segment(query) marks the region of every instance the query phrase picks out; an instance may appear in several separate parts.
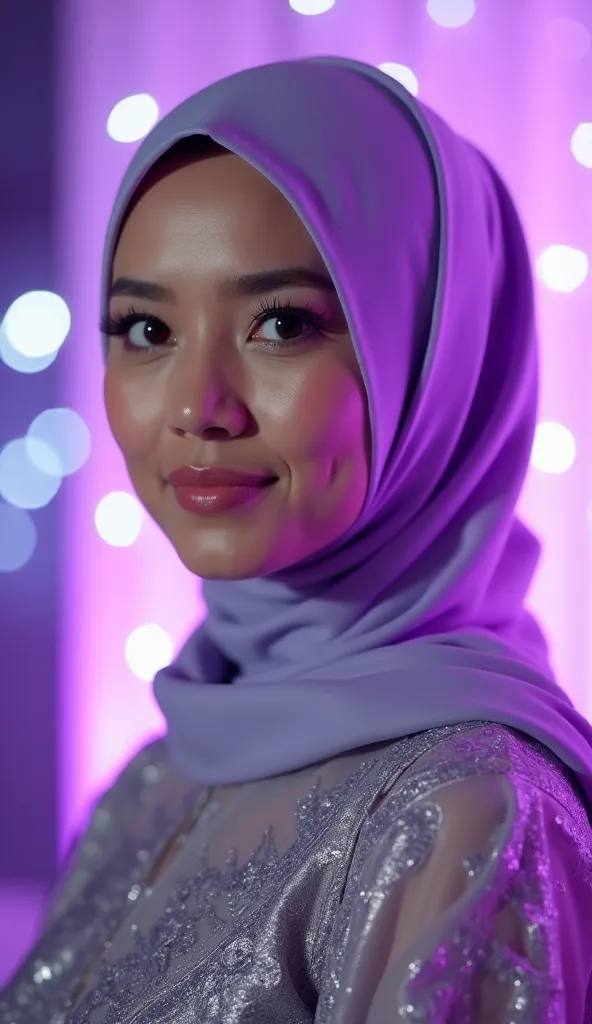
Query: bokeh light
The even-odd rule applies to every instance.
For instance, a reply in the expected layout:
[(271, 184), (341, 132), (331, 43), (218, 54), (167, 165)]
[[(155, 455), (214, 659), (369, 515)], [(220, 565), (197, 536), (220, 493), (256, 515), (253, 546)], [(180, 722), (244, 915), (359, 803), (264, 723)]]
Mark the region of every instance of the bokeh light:
[(547, 23), (545, 32), (547, 45), (550, 51), (556, 56), (564, 60), (575, 61), (582, 59), (589, 52), (591, 41), (590, 34), (585, 26), (577, 20), (567, 17), (558, 17)]
[(573, 434), (566, 426), (557, 422), (547, 421), (539, 423), (536, 429), (534, 442), (531, 457), (531, 465), (541, 472), (548, 474), (561, 474), (567, 472), (572, 466), (576, 457), (576, 442)]
[(428, 0), (427, 5), (427, 11), (431, 18), (439, 25), (443, 27), (452, 28), (460, 27), (466, 24), (474, 16), (476, 8), (475, 0)]
[(128, 637), (125, 647), (125, 659), (130, 669), (137, 678), (147, 682), (151, 681), (159, 670), (171, 662), (174, 650), (173, 642), (169, 634), (160, 626), (156, 624), (145, 624), (136, 628)]
[[(90, 431), (81, 416), (70, 408), (55, 408), (46, 410), (33, 421), (27, 433), (30, 459), (37, 468), (51, 475), (66, 476), (78, 471), (88, 459), (91, 447)], [(36, 443), (38, 441), (43, 442), (42, 446)]]
[(592, 122), (586, 122), (578, 125), (573, 134), (571, 140), (571, 151), (576, 160), (585, 167), (592, 168)]
[(11, 305), (4, 316), (2, 328), (6, 343), (24, 357), (36, 359), (55, 355), (65, 341), (71, 327), (71, 315), (66, 302), (58, 295), (49, 291), (30, 291), (18, 297)]
[(149, 94), (143, 93), (126, 97), (116, 104), (109, 115), (107, 122), (107, 131), (110, 137), (118, 142), (127, 143), (136, 141), (147, 135), (157, 122), (159, 115), (159, 109), (156, 100)]
[(0, 503), (0, 572), (13, 572), (19, 570), (29, 561), (33, 554), (37, 543), (37, 531), (32, 518), (27, 511), (8, 504)]
[(316, 15), (324, 13), (330, 10), (335, 5), (335, 0), (289, 0), (290, 6), (293, 10), (300, 14), (307, 15)]
[(48, 475), (60, 478), (64, 475), (61, 471), (61, 462), (58, 454), (53, 447), (41, 438), (26, 435), (25, 438), (26, 451), (28, 459), (35, 468), (41, 472)]
[(54, 362), (57, 357), (59, 350), (42, 357), (30, 358), (22, 354), (12, 347), (4, 331), (3, 321), (0, 325), (0, 359), (7, 366), (17, 372), (26, 373), (35, 373), (40, 372), (46, 369)]
[(413, 95), (417, 95), (419, 87), (417, 78), (412, 70), (406, 65), (390, 62), (386, 62), (379, 65), (379, 69), (400, 83)]
[(46, 506), (58, 492), (62, 479), (57, 475), (51, 475), (42, 471), (31, 461), (29, 453), (33, 443), (45, 450), (39, 453), (39, 460), (51, 458), (51, 452), (43, 442), (24, 438), (19, 438), (8, 443), (0, 453), (0, 496), (8, 503), (22, 509), (36, 509)]
[(560, 292), (571, 292), (578, 288), (586, 279), (588, 272), (588, 258), (585, 252), (566, 245), (552, 245), (543, 250), (536, 262), (536, 273), (545, 285), (552, 290)]
[(95, 526), (100, 537), (108, 544), (115, 547), (128, 547), (135, 543), (141, 531), (144, 519), (143, 509), (138, 500), (128, 492), (114, 491), (104, 496), (98, 504), (95, 513)]

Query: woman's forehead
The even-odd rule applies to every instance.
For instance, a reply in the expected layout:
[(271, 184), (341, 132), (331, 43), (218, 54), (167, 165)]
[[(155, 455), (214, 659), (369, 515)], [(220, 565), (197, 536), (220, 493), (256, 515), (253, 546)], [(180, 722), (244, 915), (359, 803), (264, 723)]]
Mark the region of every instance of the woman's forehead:
[(260, 263), (259, 269), (269, 269), (285, 263), (305, 260), (323, 268), (322, 258), (310, 234), (291, 204), (270, 181), (239, 157), (224, 151), (223, 160), (196, 159), (161, 168), (159, 174), (149, 184), (145, 184), (141, 195), (135, 197), (126, 218), (115, 253), (114, 264), (133, 258), (160, 255), (166, 263), (167, 253), (191, 257), (208, 255), (211, 262), (235, 259), (239, 263), (247, 262)]

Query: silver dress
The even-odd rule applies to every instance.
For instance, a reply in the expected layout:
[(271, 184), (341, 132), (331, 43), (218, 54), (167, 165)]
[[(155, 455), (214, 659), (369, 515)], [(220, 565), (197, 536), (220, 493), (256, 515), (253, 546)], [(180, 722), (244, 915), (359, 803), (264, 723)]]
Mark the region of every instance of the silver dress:
[(52, 905), (42, 936), (0, 999), (0, 1024), (394, 1024), (401, 1021), (460, 1022), (467, 1024), (579, 1024), (592, 1019), (589, 981), (592, 968), (592, 832), (580, 797), (566, 770), (545, 749), (508, 729), (484, 723), (435, 730), (357, 751), (276, 778), (211, 789), (190, 782), (170, 766), (162, 740), (149, 745), (134, 758), (98, 804)]

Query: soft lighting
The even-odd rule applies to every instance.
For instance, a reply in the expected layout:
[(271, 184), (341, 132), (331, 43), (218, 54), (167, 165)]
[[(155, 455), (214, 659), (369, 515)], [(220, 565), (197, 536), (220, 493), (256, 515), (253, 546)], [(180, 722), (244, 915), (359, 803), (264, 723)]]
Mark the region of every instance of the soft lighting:
[(475, 0), (428, 0), (427, 5), (427, 11), (431, 18), (439, 25), (443, 27), (452, 28), (460, 27), (466, 24), (475, 14)]
[(173, 655), (173, 641), (167, 632), (157, 624), (146, 624), (136, 628), (129, 636), (125, 646), (125, 656), (127, 664), (136, 677), (147, 682), (151, 681), (159, 670), (171, 662)]
[(592, 122), (586, 122), (578, 125), (573, 134), (571, 140), (571, 151), (576, 160), (585, 167), (592, 168)]
[(66, 303), (59, 295), (48, 291), (31, 291), (20, 296), (12, 303), (5, 315), (2, 328), (6, 343), (23, 356), (27, 358), (37, 359), (55, 355), (64, 342), (69, 332), (71, 324), (70, 312)]
[(127, 492), (114, 491), (104, 496), (99, 503), (95, 512), (95, 526), (100, 537), (107, 543), (115, 547), (127, 547), (135, 543), (141, 531), (144, 515), (142, 507), (136, 498)]
[(39, 453), (39, 460), (50, 458), (49, 452), (43, 442), (24, 438), (19, 438), (7, 444), (0, 453), (0, 495), (6, 502), (22, 509), (36, 509), (46, 506), (56, 494), (61, 484), (61, 478), (56, 475), (50, 475), (40, 470), (30, 459), (31, 444), (35, 444), (45, 449), (43, 453)]
[(118, 142), (127, 143), (136, 141), (144, 137), (151, 130), (158, 120), (159, 112), (158, 105), (153, 97), (148, 94), (143, 93), (127, 97), (118, 102), (113, 108), (107, 120), (107, 131), (110, 137)]
[[(74, 410), (67, 408), (55, 408), (46, 410), (37, 417), (30, 426), (27, 436), (29, 443), (29, 458), (38, 468), (51, 475), (65, 476), (73, 473), (80, 469), (88, 459), (90, 452), (90, 433), (84, 420)], [(43, 447), (30, 442), (42, 441)], [(49, 449), (49, 459), (46, 454)]]
[(531, 457), (532, 466), (542, 472), (549, 474), (561, 474), (569, 470), (575, 461), (576, 453), (576, 444), (574, 436), (568, 428), (559, 422), (546, 421), (539, 424), (536, 429), (534, 442)]
[(330, 10), (335, 5), (335, 0), (289, 0), (290, 6), (293, 10), (300, 14), (307, 15), (315, 15), (324, 13)]
[(546, 248), (540, 255), (536, 263), (536, 272), (545, 285), (551, 289), (560, 292), (570, 292), (578, 288), (586, 279), (588, 272), (588, 257), (583, 251), (564, 245), (554, 245)]
[(391, 62), (386, 62), (379, 65), (380, 70), (399, 82), (402, 85), (413, 95), (417, 95), (419, 86), (417, 78), (411, 69), (405, 65)]
[(37, 541), (37, 531), (31, 516), (24, 510), (0, 502), (0, 572), (11, 572), (19, 570), (29, 561), (35, 549)]

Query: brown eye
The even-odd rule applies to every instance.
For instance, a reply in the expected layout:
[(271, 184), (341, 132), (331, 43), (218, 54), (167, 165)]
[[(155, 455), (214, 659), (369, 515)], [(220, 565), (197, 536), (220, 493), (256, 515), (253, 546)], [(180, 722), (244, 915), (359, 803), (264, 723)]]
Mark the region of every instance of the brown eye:
[[(261, 334), (266, 340), (275, 341), (288, 341), (297, 339), (304, 333), (310, 333), (311, 327), (304, 323), (302, 317), (295, 312), (287, 311), (271, 317), (261, 325), (260, 330)], [(263, 332), (269, 328), (273, 333), (269, 336)]]
[(171, 333), (168, 327), (161, 321), (156, 318), (145, 318), (147, 319), (137, 320), (129, 329), (126, 336), (126, 343), (130, 348), (139, 349), (148, 349), (161, 346), (167, 343), (170, 338)]
[(323, 312), (315, 310), (311, 307), (293, 307), (287, 304), (281, 304), (275, 300), (271, 305), (264, 304), (258, 311), (255, 317), (257, 325), (256, 332), (253, 337), (266, 342), (268, 347), (277, 349), (290, 347), (309, 341), (314, 337), (322, 337), (327, 328), (327, 316)]

